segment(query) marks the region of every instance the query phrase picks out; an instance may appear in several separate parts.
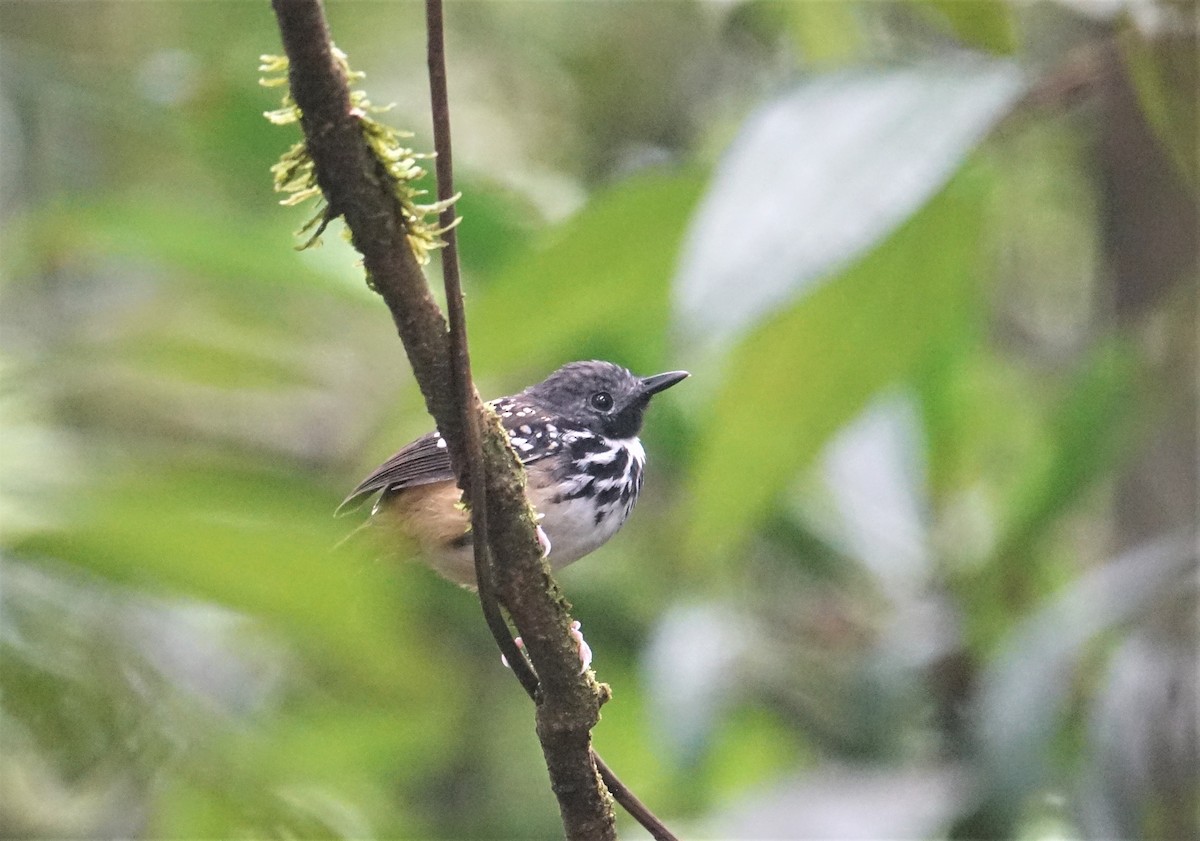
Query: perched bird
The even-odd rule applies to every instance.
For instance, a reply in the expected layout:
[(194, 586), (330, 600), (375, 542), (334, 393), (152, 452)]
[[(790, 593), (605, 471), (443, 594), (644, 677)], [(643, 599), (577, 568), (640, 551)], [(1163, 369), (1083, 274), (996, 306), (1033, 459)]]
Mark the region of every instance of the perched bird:
[[(539, 383), (515, 395), (490, 401), (528, 473), (527, 496), (536, 510), (551, 564), (558, 569), (592, 552), (610, 539), (628, 518), (641, 488), (646, 457), (638, 436), (650, 398), (689, 376), (687, 371), (675, 371), (642, 378), (611, 362), (586, 361), (567, 364)], [(363, 480), (339, 507), (338, 513), (379, 493), (369, 523), (397, 532), (414, 541), (429, 564), (444, 577), (469, 587), (476, 585), (469, 514), (463, 509), (444, 440), (436, 430), (408, 444)]]

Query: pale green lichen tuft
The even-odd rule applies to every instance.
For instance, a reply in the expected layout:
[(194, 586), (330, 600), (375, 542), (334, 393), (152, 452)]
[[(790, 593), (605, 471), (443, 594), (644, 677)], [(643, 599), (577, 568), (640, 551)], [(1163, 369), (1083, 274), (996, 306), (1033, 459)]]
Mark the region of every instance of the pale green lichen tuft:
[[(460, 222), (458, 218), (443, 228), (436, 223), (436, 217), (458, 199), (458, 194), (444, 202), (419, 203), (417, 199), (427, 194), (413, 185), (426, 174), (418, 162), (433, 156), (414, 152), (401, 141), (413, 134), (382, 124), (370, 115), (387, 112), (392, 106), (380, 107), (372, 105), (363, 90), (351, 90), (351, 114), (358, 119), (365, 139), (376, 158), (391, 180), (394, 194), (401, 207), (408, 242), (419, 262), (427, 263), (430, 251), (444, 245), (441, 235)], [(289, 194), (279, 203), (290, 207), (314, 198), (318, 201), (317, 211), (297, 232), (297, 236), (310, 235), (297, 249), (303, 249), (320, 244), (320, 237), (328, 223), (336, 216), (317, 183), (314, 165), (305, 143), (301, 141), (290, 147), (271, 168), (275, 191)], [(260, 84), (266, 87), (287, 87), (288, 60), (285, 56), (263, 55), (260, 59)], [(284, 92), (280, 109), (264, 112), (265, 117), (276, 126), (300, 122), (301, 112), (288, 90)], [(334, 46), (333, 53), (348, 81), (352, 83), (364, 78), (365, 74), (351, 69), (344, 53)]]

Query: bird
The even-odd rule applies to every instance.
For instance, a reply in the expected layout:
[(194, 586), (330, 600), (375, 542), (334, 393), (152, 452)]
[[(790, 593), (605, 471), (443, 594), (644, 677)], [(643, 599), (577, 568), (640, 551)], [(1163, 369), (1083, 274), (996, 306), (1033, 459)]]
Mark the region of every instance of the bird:
[[(527, 473), (527, 495), (538, 517), (539, 537), (551, 566), (557, 570), (589, 554), (612, 538), (629, 517), (642, 486), (646, 455), (638, 436), (650, 398), (691, 376), (685, 371), (672, 371), (642, 378), (614, 362), (592, 360), (569, 363), (517, 394), (489, 401)], [(366, 525), (381, 526), (387, 533), (415, 543), (421, 557), (441, 576), (473, 590), (476, 585), (470, 517), (463, 505), (444, 439), (436, 429), (406, 445), (361, 481), (338, 507), (337, 514), (356, 508), (377, 495)]]

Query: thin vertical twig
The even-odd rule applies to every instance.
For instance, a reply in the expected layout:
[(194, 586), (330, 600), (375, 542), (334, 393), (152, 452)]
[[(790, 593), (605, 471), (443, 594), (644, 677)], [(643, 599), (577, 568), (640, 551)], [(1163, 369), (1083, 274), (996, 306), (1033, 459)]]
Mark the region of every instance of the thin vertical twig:
[[(473, 390), (456, 240), (456, 215), (453, 207), (445, 207), (438, 222), (445, 231), (442, 261), (450, 333), (451, 371), (461, 402), (460, 408), (467, 451), (467, 490), (470, 500), (478, 593), (485, 617), (495, 639), (526, 691), (536, 700), (537, 678), (523, 653), (519, 652), (505, 623), (496, 599), (489, 555), (485, 483), (482, 474), (482, 444), (477, 423), (469, 408)], [(426, 0), (427, 50), (434, 138), (438, 201), (447, 204), (454, 198), (452, 149), (445, 54), (442, 0)], [(617, 776), (593, 749), (591, 754), (598, 773), (614, 799), (658, 841), (675, 841), (675, 837)]]
[(463, 295), (459, 269), (456, 232), (456, 212), (450, 204), (454, 198), (452, 150), (445, 57), (442, 0), (426, 0), (427, 58), (430, 87), (438, 200), (445, 205), (439, 219), (444, 244), (441, 254), (449, 331), (452, 380), (457, 397), (466, 448), (466, 467), (463, 485), (469, 499), (477, 589), (485, 620), (497, 644), (527, 693), (536, 698), (538, 680), (524, 653), (518, 648), (500, 610), (491, 563), (482, 441), (476, 415), (470, 408), (476, 396), (471, 370)]

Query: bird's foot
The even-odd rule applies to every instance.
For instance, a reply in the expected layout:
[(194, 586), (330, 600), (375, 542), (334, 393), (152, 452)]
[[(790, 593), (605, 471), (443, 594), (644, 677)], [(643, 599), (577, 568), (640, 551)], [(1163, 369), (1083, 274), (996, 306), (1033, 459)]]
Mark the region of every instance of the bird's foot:
[(585, 672), (589, 668), (592, 661), (592, 652), (590, 647), (585, 640), (581, 631), (581, 623), (577, 620), (573, 620), (571, 624), (569, 633), (576, 642), (581, 663), (580, 673)]
[[(589, 668), (592, 661), (592, 652), (590, 647), (583, 637), (581, 630), (581, 623), (577, 620), (572, 620), (569, 633), (576, 642), (581, 663), (581, 674)], [(516, 637), (514, 641), (519, 649), (524, 649), (524, 644), (521, 637)], [(509, 667), (507, 658), (502, 654), (501, 659), (504, 666)]]

